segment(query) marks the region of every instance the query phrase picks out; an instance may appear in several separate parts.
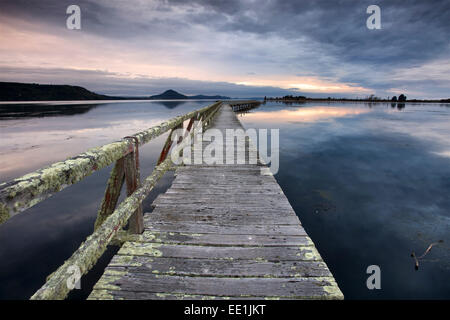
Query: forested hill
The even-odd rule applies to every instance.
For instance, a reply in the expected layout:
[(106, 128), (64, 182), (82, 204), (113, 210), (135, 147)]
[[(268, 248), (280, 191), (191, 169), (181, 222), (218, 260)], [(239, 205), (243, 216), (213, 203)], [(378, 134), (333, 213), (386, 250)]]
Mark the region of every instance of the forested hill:
[(94, 100), (117, 99), (116, 97), (111, 97), (94, 93), (82, 87), (66, 85), (48, 85), (6, 82), (0, 82), (0, 101), (43, 101), (66, 100)]
[(131, 97), (133, 96), (126, 97), (108, 96), (95, 93), (79, 86), (63, 85), (37, 84), (31, 83), (0, 82), (0, 101), (44, 101), (79, 100), (112, 100), (135, 99), (141, 100), (145, 99), (156, 100), (200, 100), (204, 99), (219, 100), (230, 99), (229, 97), (221, 96), (220, 95), (210, 96), (203, 95), (187, 96), (170, 89), (161, 94), (142, 97)]

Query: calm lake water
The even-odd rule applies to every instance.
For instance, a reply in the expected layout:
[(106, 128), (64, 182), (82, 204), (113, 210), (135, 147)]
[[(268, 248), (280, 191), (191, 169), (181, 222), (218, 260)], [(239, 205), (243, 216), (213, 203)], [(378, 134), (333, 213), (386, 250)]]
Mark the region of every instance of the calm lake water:
[[(270, 102), (239, 117), (246, 128), (280, 128), (280, 167), (276, 178), (307, 231), (348, 299), (433, 298), (450, 299), (450, 165), (450, 106), (435, 104), (408, 104), (401, 106), (386, 104), (334, 103), (281, 104)], [(0, 183), (79, 153), (89, 148), (111, 142), (154, 125), (164, 120), (210, 104), (210, 101), (141, 101), (88, 104), (46, 105), (0, 105)], [(109, 168), (100, 171), (19, 215), (0, 226), (0, 299), (28, 298), (43, 284), (45, 277), (63, 263), (91, 232), (109, 173)], [(165, 135), (141, 148), (141, 176), (147, 176), (154, 166), (165, 139)], [(116, 249), (112, 248), (88, 276), (82, 279), (83, 291), (72, 294), (72, 298), (83, 298), (88, 294), (89, 288), (101, 274), (102, 269)], [(368, 290), (366, 268), (377, 264), (381, 270), (381, 290)], [(170, 185), (172, 176), (169, 172), (143, 205), (148, 210), (153, 199)], [(420, 262), (419, 270), (415, 270), (411, 252), (421, 255), (431, 243), (439, 242)]]

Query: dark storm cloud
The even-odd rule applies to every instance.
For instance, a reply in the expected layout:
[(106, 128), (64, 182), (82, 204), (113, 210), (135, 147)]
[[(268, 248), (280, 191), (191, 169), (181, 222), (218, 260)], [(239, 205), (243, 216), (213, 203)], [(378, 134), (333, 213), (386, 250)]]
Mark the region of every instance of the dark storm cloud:
[[(249, 64), (249, 68), (260, 74), (251, 64), (264, 61), (298, 76), (317, 76), (323, 79), (352, 83), (382, 91), (408, 82), (391, 78), (392, 73), (425, 64), (431, 61), (442, 59), (448, 61), (450, 45), (450, 1), (444, 0), (429, 1), (423, 0), (402, 1), (398, 0), (327, 1), (321, 0), (308, 1), (282, 0), (231, 0), (221, 1), (193, 0), (139, 1), (73, 0), (52, 1), (2, 0), (0, 15), (17, 17), (54, 26), (55, 32), (65, 28), (65, 10), (69, 4), (77, 4), (82, 8), (83, 30), (101, 37), (125, 41), (142, 36), (147, 37), (149, 45), (164, 47), (166, 40), (188, 41), (198, 41), (204, 31), (205, 42), (213, 32), (234, 35), (251, 35), (268, 39), (277, 38), (291, 44), (291, 53), (283, 60), (265, 56), (258, 47), (254, 51), (256, 56), (248, 55), (248, 59), (238, 52), (228, 52), (227, 59)], [(367, 30), (366, 25), (366, 7), (374, 3), (381, 7), (381, 30)], [(425, 79), (414, 79), (418, 87), (430, 85)]]
[[(237, 31), (264, 34), (276, 34), (289, 40), (305, 36), (312, 41), (333, 46), (334, 53), (347, 61), (368, 62), (384, 64), (399, 64), (419, 62), (442, 54), (446, 54), (445, 49), (449, 46), (450, 24), (450, 1), (372, 1), (325, 1), (321, 0), (307, 1), (290, 0), (270, 1), (243, 1), (240, 5), (235, 1), (204, 1), (200, 0), (195, 2), (210, 8), (222, 19), (215, 19), (220, 30)], [(374, 3), (380, 6), (382, 14), (382, 30), (376, 31), (369, 31), (366, 27), (366, 20), (368, 16), (365, 8)], [(227, 15), (232, 17), (226, 24), (219, 21), (227, 21)], [(183, 1), (169, 1), (177, 4)], [(223, 6), (233, 8), (227, 11)]]
[[(3, 15), (21, 16), (30, 19), (57, 24), (64, 28), (66, 16), (64, 14), (68, 5), (75, 3), (82, 7), (83, 27), (86, 31), (117, 38), (150, 32), (149, 36), (153, 38), (155, 32), (167, 32), (161, 36), (176, 37), (170, 31), (182, 32), (182, 28), (194, 25), (203, 25), (218, 31), (264, 34), (273, 34), (291, 41), (305, 37), (309, 40), (325, 46), (341, 59), (355, 63), (370, 63), (384, 65), (408, 65), (421, 62), (445, 54), (449, 44), (450, 26), (450, 1), (444, 0), (429, 1), (421, 0), (408, 1), (392, 0), (375, 1), (381, 7), (382, 17), (382, 30), (369, 31), (366, 27), (366, 8), (375, 2), (371, 0), (357, 1), (338, 1), (260, 0), (256, 1), (240, 0), (215, 1), (199, 0), (179, 0), (157, 1), (152, 4), (141, 2), (137, 4), (127, 1), (61, 0), (57, 1), (43, 0), (38, 1), (24, 0), (2, 0), (1, 9)], [(173, 18), (159, 18), (151, 12), (169, 13)], [(182, 15), (176, 14), (176, 9), (185, 9)], [(142, 16), (136, 17), (136, 10), (141, 11)], [(145, 21), (146, 12), (152, 17)]]
[[(159, 37), (164, 38), (174, 37), (179, 31), (189, 27), (190, 22), (186, 20), (178, 20), (179, 16), (173, 15), (173, 19), (158, 17), (158, 12), (170, 15), (174, 11), (174, 7), (165, 4), (165, 1), (153, 1), (134, 3), (134, 1), (85, 0), (42, 0), (38, 1), (32, 0), (2, 0), (0, 15), (20, 18), (50, 25), (56, 31), (66, 30), (66, 10), (69, 5), (76, 4), (81, 8), (82, 20), (82, 28), (84, 32), (88, 32), (99, 36), (125, 40), (135, 36), (147, 35), (151, 38)], [(135, 16), (138, 12), (139, 16)]]

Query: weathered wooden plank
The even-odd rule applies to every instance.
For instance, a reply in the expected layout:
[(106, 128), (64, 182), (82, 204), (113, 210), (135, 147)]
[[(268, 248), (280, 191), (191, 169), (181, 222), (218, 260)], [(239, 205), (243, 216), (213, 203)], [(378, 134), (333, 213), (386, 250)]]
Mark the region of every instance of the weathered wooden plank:
[(214, 184), (221, 183), (231, 184), (242, 183), (247, 184), (257, 183), (262, 184), (275, 183), (273, 176), (267, 176), (259, 174), (251, 175), (233, 175), (227, 176), (225, 172), (221, 174), (217, 174), (213, 176), (206, 175), (202, 177), (199, 175), (177, 175), (175, 179), (175, 183), (210, 183)]
[(218, 188), (212, 188), (208, 189), (191, 187), (179, 188), (175, 187), (168, 190), (165, 195), (183, 198), (184, 197), (188, 198), (190, 196), (193, 198), (202, 198), (209, 197), (212, 199), (218, 198), (221, 199), (228, 197), (233, 198), (239, 198), (250, 197), (251, 199), (266, 198), (278, 195), (283, 194), (283, 192), (279, 190), (267, 188), (258, 193), (253, 190), (241, 188), (236, 188), (229, 192), (224, 187)]
[(243, 219), (248, 225), (257, 224), (286, 225), (293, 225), (298, 226), (300, 223), (297, 217), (290, 214), (288, 215), (272, 214), (269, 212), (261, 212), (250, 214), (249, 212), (217, 213), (207, 213), (192, 211), (174, 212), (174, 210), (164, 211), (157, 209), (151, 213), (145, 214), (144, 217), (144, 224), (148, 225), (157, 222), (170, 222), (174, 223), (179, 222), (183, 223), (188, 222), (195, 222), (222, 224), (226, 225), (232, 222), (237, 222), (242, 223)]
[(259, 278), (209, 277), (188, 277), (161, 275), (145, 273), (130, 273), (124, 270), (119, 270), (115, 271), (107, 269), (105, 273), (94, 288), (100, 290), (144, 292), (163, 293), (167, 292), (184, 294), (197, 295), (238, 296), (266, 296), (268, 295), (289, 298), (326, 299), (341, 298), (340, 292), (333, 278), (331, 277), (283, 278)]
[[(334, 299), (343, 297), (330, 272), (303, 228), (283, 192), (268, 168), (260, 163), (248, 164), (252, 160), (248, 153), (255, 147), (246, 139), (245, 146), (239, 146), (231, 153), (234, 158), (244, 155), (246, 165), (191, 165), (178, 167), (171, 187), (153, 202), (154, 210), (144, 216), (145, 230), (142, 235), (123, 235), (118, 239), (123, 245), (90, 295), (90, 299), (240, 299), (245, 298)], [(230, 108), (223, 106), (212, 121), (212, 127), (218, 129), (243, 128)], [(229, 143), (231, 138), (224, 138)], [(204, 142), (203, 147), (209, 144)]]
[[(170, 293), (166, 292), (162, 293), (142, 292), (135, 292), (122, 290), (118, 291), (108, 290), (93, 290), (87, 300), (189, 300), (238, 300), (269, 300), (292, 299), (292, 297), (268, 296), (249, 296), (251, 295), (243, 296), (223, 296), (201, 295), (197, 295)], [(315, 298), (304, 297), (303, 300), (311, 300)]]
[(182, 166), (178, 166), (176, 172), (178, 173), (176, 174), (196, 172), (208, 173), (215, 172), (219, 169), (232, 173), (237, 172), (243, 173), (245, 174), (254, 172), (258, 172), (262, 166), (254, 165), (240, 165), (234, 164), (233, 166), (213, 165), (202, 165)]
[(223, 194), (236, 195), (243, 194), (262, 195), (279, 194), (283, 194), (283, 191), (275, 186), (267, 185), (261, 185), (261, 190), (256, 190), (256, 188), (247, 186), (238, 187), (231, 189), (225, 185), (221, 186), (219, 185), (215, 185), (208, 188), (202, 185), (192, 184), (185, 184), (175, 183), (171, 188), (166, 191), (166, 194), (180, 193), (184, 193), (195, 194), (201, 196), (211, 195), (223, 193)]
[(154, 200), (153, 204), (154, 206), (165, 205), (177, 206), (178, 205), (189, 205), (194, 204), (203, 205), (207, 204), (208, 205), (237, 206), (245, 203), (245, 206), (252, 207), (274, 207), (288, 210), (292, 208), (283, 194), (272, 194), (269, 196), (263, 196), (248, 194), (243, 195), (239, 194), (216, 194), (192, 197), (187, 194), (161, 194)]
[[(194, 182), (178, 181), (173, 180), (172, 184), (170, 189), (186, 189), (203, 190), (208, 189), (219, 190), (221, 189), (225, 191), (227, 188), (230, 189), (229, 187), (230, 183), (226, 183), (226, 181), (223, 183), (217, 183), (214, 185), (208, 186), (210, 185), (199, 184)], [(237, 185), (235, 186), (237, 190), (247, 190), (256, 193), (255, 186), (258, 185), (263, 191), (265, 190), (270, 191), (274, 190), (279, 191), (283, 191), (278, 184), (274, 184), (268, 183), (264, 184), (258, 183), (259, 184), (249, 184)], [(229, 192), (233, 192), (235, 190), (228, 190)], [(208, 174), (206, 173), (198, 173), (201, 174)]]
[(243, 297), (213, 296), (180, 294), (172, 293), (162, 293), (140, 292), (135, 292), (122, 290), (118, 291), (108, 290), (98, 290), (94, 289), (89, 296), (87, 300), (248, 300), (246, 299), (252, 300), (275, 299), (273, 300), (281, 299), (278, 297), (253, 297), (249, 296)]
[(237, 216), (243, 219), (247, 217), (258, 217), (270, 219), (277, 218), (294, 218), (298, 220), (297, 216), (293, 216), (292, 209), (284, 209), (269, 207), (248, 207), (244, 208), (238, 207), (232, 207), (226, 208), (215, 206), (203, 206), (195, 208), (191, 208), (186, 205), (180, 211), (178, 207), (162, 206), (158, 206), (150, 213), (147, 215), (156, 214), (167, 214), (165, 213), (180, 215), (197, 215), (199, 216), (204, 215), (215, 216), (219, 218), (222, 216), (228, 216), (232, 217)]
[(177, 232), (200, 233), (204, 233), (238, 235), (269, 235), (302, 236), (307, 236), (307, 235), (303, 228), (299, 225), (273, 225), (269, 224), (261, 225), (250, 225), (242, 224), (242, 220), (234, 223), (234, 225), (226, 224), (208, 224), (199, 222), (195, 223), (181, 223), (157, 222), (146, 225), (145, 230), (157, 232)]
[(200, 245), (223, 246), (300, 246), (311, 245), (312, 241), (306, 236), (262, 235), (238, 235), (198, 233), (174, 232), (161, 232), (145, 231), (140, 235), (131, 235), (127, 236), (127, 241), (147, 242)]
[(241, 260), (179, 258), (153, 257), (126, 255), (116, 255), (112, 260), (106, 269), (105, 274), (113, 273), (117, 271), (123, 271), (132, 274), (141, 273), (160, 274), (182, 276), (236, 277), (290, 277), (294, 278), (315, 277), (330, 277), (331, 275), (326, 265), (323, 261), (281, 261), (275, 262), (262, 259), (239, 259)]
[(259, 246), (249, 246), (245, 247), (233, 246), (218, 246), (196, 245), (173, 244), (145, 242), (126, 242), (120, 249), (118, 255), (128, 255), (154, 257), (196, 258), (201, 259), (224, 259), (228, 260), (251, 259), (262, 259), (276, 262), (281, 260), (286, 261), (290, 260), (297, 261), (322, 261), (321, 256), (313, 245), (299, 246), (286, 246), (282, 247), (272, 246), (265, 247)]
[[(271, 185), (260, 180), (255, 180), (254, 182), (250, 182), (243, 184), (238, 184), (232, 183), (225, 181), (216, 181), (208, 185), (209, 186), (214, 189), (230, 189), (234, 187), (238, 189), (241, 188), (246, 189), (251, 188), (254, 190), (258, 188), (264, 188), (262, 187), (272, 188), (276, 187)], [(196, 182), (186, 180), (184, 181), (175, 181), (171, 184), (174, 188), (183, 187), (189, 187), (200, 188), (203, 186), (207, 185)]]
[(253, 170), (248, 172), (241, 170), (236, 171), (226, 170), (216, 167), (216, 170), (212, 171), (198, 170), (193, 169), (189, 171), (177, 171), (175, 177), (181, 180), (181, 178), (200, 178), (199, 175), (206, 174), (212, 178), (224, 178), (228, 180), (227, 178), (239, 178), (243, 177), (248, 178), (246, 177), (258, 178), (261, 174), (261, 167), (258, 167), (257, 170)]
[[(156, 204), (152, 204), (152, 206), (157, 206), (157, 208), (174, 208), (181, 211), (184, 210), (193, 210), (197, 209), (201, 210), (206, 209), (220, 209), (227, 205), (227, 202), (223, 201), (220, 202), (218, 201), (205, 204), (205, 203), (188, 200), (182, 203), (177, 203), (162, 201)], [(278, 205), (275, 203), (271, 203), (254, 202), (246, 204), (246, 209), (253, 211), (268, 209), (273, 210), (280, 209), (278, 210), (288, 212), (293, 209), (288, 205)], [(238, 206), (236, 203), (229, 203), (228, 205), (230, 210), (232, 210)]]
[[(267, 196), (263, 191), (261, 194), (255, 193), (243, 194), (235, 193), (237, 194), (232, 193), (228, 194), (229, 193), (199, 195), (191, 200), (196, 201), (200, 201), (205, 203), (223, 200), (230, 202), (237, 201), (242, 201), (247, 200), (247, 202), (241, 202), (243, 205), (252, 201), (262, 201), (270, 203), (274, 203), (289, 204), (289, 203), (284, 194), (278, 193), (269, 193), (271, 196)], [(179, 199), (183, 200), (190, 199), (189, 194), (179, 194), (165, 193), (160, 195), (159, 195), (157, 199), (173, 201)]]

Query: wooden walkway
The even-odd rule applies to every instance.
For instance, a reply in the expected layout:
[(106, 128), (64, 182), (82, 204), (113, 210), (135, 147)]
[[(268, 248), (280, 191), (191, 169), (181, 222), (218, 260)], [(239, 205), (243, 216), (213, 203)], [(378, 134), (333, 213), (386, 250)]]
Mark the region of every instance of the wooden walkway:
[[(111, 261), (90, 295), (90, 299), (312, 299), (343, 299), (342, 294), (335, 281), (301, 224), (280, 187), (266, 166), (260, 163), (248, 164), (251, 145), (247, 143), (245, 150), (236, 150), (235, 156), (243, 151), (248, 157), (245, 165), (191, 165), (178, 167), (171, 187), (154, 201), (154, 210), (144, 216), (145, 230), (142, 235), (135, 235), (125, 242)], [(225, 138), (225, 129), (243, 128), (229, 105), (222, 105), (210, 127), (222, 130)]]

